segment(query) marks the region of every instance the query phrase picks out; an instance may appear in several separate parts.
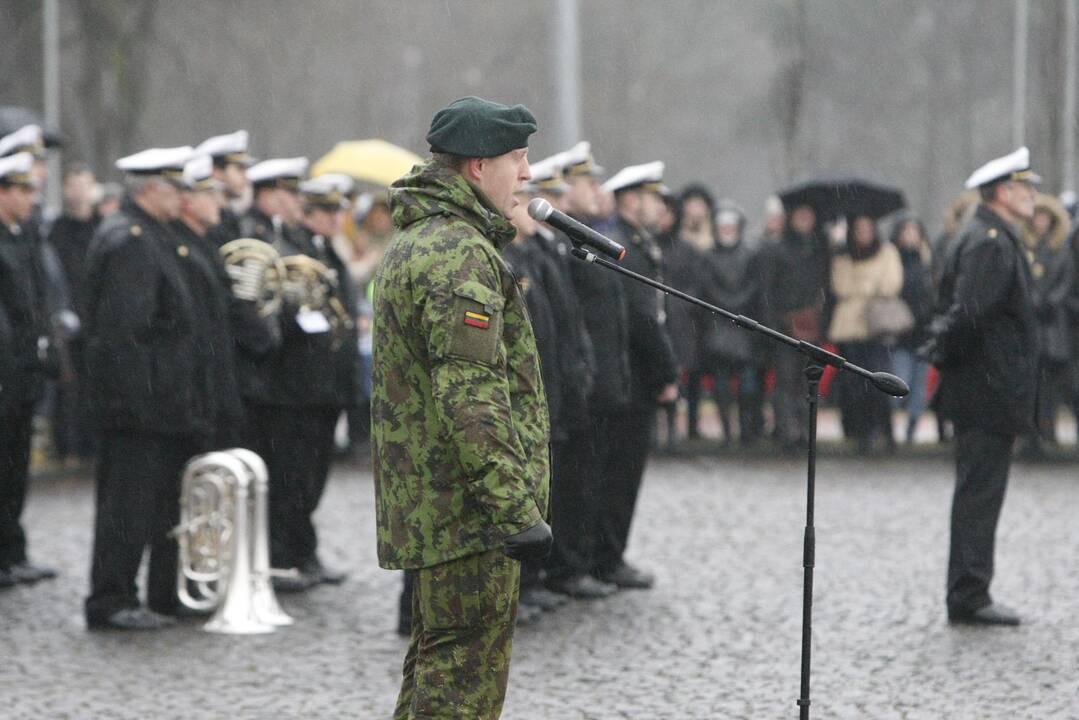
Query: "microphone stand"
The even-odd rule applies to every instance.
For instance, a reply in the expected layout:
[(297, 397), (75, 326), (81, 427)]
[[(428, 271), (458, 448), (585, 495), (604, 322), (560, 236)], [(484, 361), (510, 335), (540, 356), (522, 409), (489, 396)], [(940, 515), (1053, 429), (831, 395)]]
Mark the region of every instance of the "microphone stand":
[(813, 577), (815, 557), (814, 505), (815, 495), (817, 416), (819, 397), (819, 383), (826, 365), (867, 378), (879, 391), (899, 398), (908, 394), (909, 389), (904, 381), (892, 374), (879, 371), (874, 372), (848, 362), (844, 358), (817, 345), (795, 339), (743, 315), (736, 314), (599, 257), (571, 238), (574, 243), (572, 254), (581, 260), (604, 267), (720, 316), (740, 327), (764, 335), (772, 340), (791, 347), (807, 357), (804, 372), (808, 385), (809, 414), (806, 519), (803, 542), (803, 613), (802, 624), (800, 696), (797, 702), (800, 720), (809, 720), (810, 696), (810, 677)]

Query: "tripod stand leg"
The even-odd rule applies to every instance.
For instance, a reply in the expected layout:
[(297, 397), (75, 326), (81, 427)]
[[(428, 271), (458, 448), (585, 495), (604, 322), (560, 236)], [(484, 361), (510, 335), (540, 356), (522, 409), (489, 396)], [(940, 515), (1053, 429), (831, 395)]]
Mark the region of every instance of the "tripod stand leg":
[(807, 401), (809, 405), (808, 452), (806, 518), (803, 549), (803, 605), (800, 696), (797, 702), (800, 720), (808, 720), (810, 703), (810, 681), (813, 575), (815, 558), (814, 507), (817, 432), (817, 418), (819, 398), (819, 386), (824, 368), (809, 360), (804, 369), (808, 387)]

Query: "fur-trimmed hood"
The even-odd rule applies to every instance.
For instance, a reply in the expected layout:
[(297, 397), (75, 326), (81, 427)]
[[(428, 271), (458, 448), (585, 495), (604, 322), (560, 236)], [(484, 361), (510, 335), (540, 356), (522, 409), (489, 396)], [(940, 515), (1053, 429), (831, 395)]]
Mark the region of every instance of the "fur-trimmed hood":
[[(1061, 202), (1051, 195), (1039, 193), (1035, 201), (1035, 211), (1042, 210), (1050, 212), (1055, 220), (1049, 234), (1048, 243), (1051, 250), (1056, 251), (1062, 248), (1069, 232), (1071, 220), (1069, 215)], [(1038, 242), (1033, 230), (1032, 221), (1025, 221), (1022, 227), (1022, 240), (1025, 246), (1032, 249), (1036, 247)]]

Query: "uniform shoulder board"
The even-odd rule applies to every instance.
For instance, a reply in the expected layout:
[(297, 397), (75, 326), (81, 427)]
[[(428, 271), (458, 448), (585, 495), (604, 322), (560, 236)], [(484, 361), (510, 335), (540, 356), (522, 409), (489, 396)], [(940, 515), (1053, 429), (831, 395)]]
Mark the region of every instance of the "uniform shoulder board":
[(100, 240), (98, 246), (99, 250), (107, 252), (128, 243), (141, 236), (143, 232), (143, 228), (122, 213), (115, 213), (104, 221), (98, 232)]

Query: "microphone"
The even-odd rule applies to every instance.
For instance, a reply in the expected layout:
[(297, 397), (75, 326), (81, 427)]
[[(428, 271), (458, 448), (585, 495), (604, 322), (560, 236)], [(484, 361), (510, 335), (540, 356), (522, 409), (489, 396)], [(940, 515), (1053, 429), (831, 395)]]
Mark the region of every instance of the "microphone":
[(535, 198), (528, 205), (528, 214), (534, 219), (548, 224), (562, 231), (575, 241), (588, 246), (619, 261), (623, 259), (626, 251), (624, 247), (565, 214), (553, 208), (547, 200), (540, 198)]

